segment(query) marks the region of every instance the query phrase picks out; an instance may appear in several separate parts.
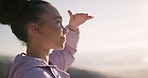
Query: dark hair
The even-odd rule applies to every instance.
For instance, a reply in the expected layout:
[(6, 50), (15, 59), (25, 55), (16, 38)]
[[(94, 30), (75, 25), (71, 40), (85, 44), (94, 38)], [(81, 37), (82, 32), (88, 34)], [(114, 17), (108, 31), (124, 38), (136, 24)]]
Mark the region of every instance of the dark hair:
[(33, 23), (41, 24), (41, 20), (40, 16), (45, 12), (45, 9), (40, 5), (47, 5), (51, 4), (45, 1), (37, 0), (28, 0), (30, 1), (26, 0), (0, 0), (0, 23), (5, 24), (11, 26), (12, 31), (16, 36), (18, 39), (22, 41), (27, 43), (28, 42), (28, 38), (27, 29), (26, 25), (32, 22)]

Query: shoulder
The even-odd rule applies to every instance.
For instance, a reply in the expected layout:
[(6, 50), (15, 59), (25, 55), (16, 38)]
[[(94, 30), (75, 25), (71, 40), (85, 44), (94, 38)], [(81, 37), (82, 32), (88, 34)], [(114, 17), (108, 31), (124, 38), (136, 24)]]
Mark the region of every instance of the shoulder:
[(48, 71), (43, 68), (38, 67), (34, 67), (36, 68), (33, 68), (29, 70), (24, 74), (22, 78), (53, 78), (51, 73), (50, 70)]

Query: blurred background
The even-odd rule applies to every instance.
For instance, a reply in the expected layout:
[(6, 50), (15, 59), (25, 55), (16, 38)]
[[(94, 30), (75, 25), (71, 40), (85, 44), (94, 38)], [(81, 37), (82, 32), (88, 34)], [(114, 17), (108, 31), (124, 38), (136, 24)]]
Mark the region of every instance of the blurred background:
[[(67, 12), (67, 10), (71, 10), (74, 14), (84, 12), (82, 13), (87, 13), (94, 16), (94, 19), (88, 21), (80, 26), (80, 40), (78, 46), (78, 51), (76, 55), (75, 54), (76, 59), (72, 66), (71, 65), (72, 68), (68, 70), (74, 72), (70, 74), (72, 74), (73, 78), (127, 78), (148, 78), (148, 74), (147, 76), (148, 70), (148, 0), (93, 0), (81, 0), (83, 1), (77, 0), (45, 0), (49, 2), (58, 9), (60, 13), (63, 18), (63, 23), (66, 27), (69, 21), (69, 16)], [(26, 47), (15, 37), (11, 30), (9, 26), (1, 25), (0, 23), (0, 61), (3, 63), (0, 63), (0, 73), (3, 65), (6, 68), (10, 69), (11, 65), (9, 64), (18, 53), (25, 52)], [(79, 71), (82, 73), (77, 73), (77, 71)], [(82, 74), (84, 74), (85, 75), (83, 77)], [(0, 76), (0, 78), (2, 78), (2, 76)], [(3, 73), (5, 76), (4, 72)]]

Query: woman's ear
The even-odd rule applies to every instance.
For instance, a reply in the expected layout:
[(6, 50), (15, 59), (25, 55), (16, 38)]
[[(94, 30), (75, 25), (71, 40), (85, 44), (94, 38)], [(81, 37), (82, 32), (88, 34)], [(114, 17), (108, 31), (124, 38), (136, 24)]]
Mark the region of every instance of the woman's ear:
[(32, 23), (28, 25), (28, 34), (31, 36), (36, 36), (40, 34), (39, 29), (40, 31), (40, 29), (39, 25), (35, 24), (36, 23)]

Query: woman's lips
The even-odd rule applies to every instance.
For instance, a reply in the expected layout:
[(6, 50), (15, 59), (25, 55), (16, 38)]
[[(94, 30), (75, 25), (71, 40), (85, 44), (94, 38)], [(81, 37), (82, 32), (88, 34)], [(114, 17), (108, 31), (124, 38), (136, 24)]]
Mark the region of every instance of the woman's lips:
[(65, 41), (66, 39), (67, 38), (63, 36), (59, 37)]

